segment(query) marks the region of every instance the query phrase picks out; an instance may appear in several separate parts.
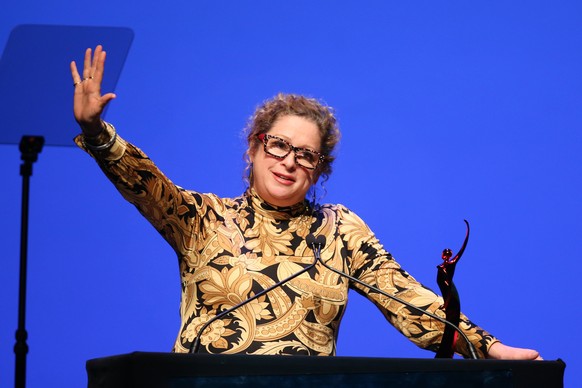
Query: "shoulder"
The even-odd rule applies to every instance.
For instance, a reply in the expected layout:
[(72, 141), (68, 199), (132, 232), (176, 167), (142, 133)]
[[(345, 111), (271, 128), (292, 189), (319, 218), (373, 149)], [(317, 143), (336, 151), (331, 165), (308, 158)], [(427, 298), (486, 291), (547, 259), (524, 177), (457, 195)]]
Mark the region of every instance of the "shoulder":
[(182, 196), (191, 198), (195, 203), (198, 208), (207, 210), (208, 209), (212, 209), (218, 213), (222, 213), (228, 209), (237, 209), (245, 204), (244, 196), (240, 196), (232, 198), (228, 197), (221, 197), (214, 193), (203, 193), (177, 186), (178, 190), (182, 193)]
[(323, 204), (319, 205), (317, 210), (322, 214), (324, 218), (333, 218), (338, 225), (343, 226), (349, 226), (349, 228), (353, 228), (362, 229), (368, 230), (369, 228), (361, 217), (355, 212), (346, 206), (342, 204)]
[(338, 219), (351, 218), (355, 218), (361, 221), (361, 218), (352, 210), (346, 206), (342, 204), (331, 204), (327, 204), (317, 205), (317, 210), (326, 213), (331, 212), (337, 215)]

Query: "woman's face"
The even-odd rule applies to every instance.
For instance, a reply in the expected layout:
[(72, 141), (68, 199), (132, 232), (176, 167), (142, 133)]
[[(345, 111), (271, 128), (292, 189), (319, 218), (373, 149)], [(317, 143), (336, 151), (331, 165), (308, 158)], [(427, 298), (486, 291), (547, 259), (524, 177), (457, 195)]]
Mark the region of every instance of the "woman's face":
[[(253, 187), (259, 196), (269, 203), (276, 206), (290, 206), (303, 201), (309, 188), (316, 183), (318, 177), (317, 170), (309, 170), (295, 163), (295, 152), (290, 152), (284, 159), (279, 159), (266, 153), (262, 142), (250, 157), (252, 163)], [(293, 115), (286, 115), (277, 119), (271, 128), (267, 133), (285, 140), (295, 147), (319, 151), (321, 144), (321, 138), (317, 125), (308, 119)]]

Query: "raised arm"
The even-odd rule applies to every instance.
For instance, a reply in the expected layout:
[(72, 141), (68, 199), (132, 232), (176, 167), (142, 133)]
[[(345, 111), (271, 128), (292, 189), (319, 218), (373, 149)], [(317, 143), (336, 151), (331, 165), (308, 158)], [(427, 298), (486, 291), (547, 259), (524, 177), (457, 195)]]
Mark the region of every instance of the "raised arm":
[(202, 201), (198, 194), (181, 189), (171, 182), (142, 151), (117, 135), (115, 128), (101, 119), (104, 108), (116, 96), (112, 93), (101, 95), (101, 87), (104, 71), (106, 55), (101, 46), (96, 46), (94, 54), (90, 48), (86, 50), (81, 78), (74, 60), (70, 65), (74, 86), (74, 116), (83, 133), (75, 138), (76, 144), (90, 154), (94, 158), (109, 180), (113, 183), (124, 198), (135, 206), (140, 212), (162, 235), (180, 256), (189, 256), (195, 240), (193, 231), (196, 226), (195, 220), (198, 213), (198, 206)]

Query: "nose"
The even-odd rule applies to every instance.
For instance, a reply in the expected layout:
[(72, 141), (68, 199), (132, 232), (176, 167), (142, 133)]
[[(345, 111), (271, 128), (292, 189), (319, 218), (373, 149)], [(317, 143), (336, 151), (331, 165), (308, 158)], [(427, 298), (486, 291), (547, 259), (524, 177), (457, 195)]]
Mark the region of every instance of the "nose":
[(292, 171), (296, 169), (297, 165), (295, 159), (295, 155), (293, 151), (292, 150), (285, 158), (281, 159), (281, 164), (283, 164), (288, 170)]

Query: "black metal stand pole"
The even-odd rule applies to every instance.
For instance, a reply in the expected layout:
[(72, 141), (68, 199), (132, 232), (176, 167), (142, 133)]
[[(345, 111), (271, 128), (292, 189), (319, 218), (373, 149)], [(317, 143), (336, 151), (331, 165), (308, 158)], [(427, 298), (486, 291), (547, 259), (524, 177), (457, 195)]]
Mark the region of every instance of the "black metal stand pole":
[(14, 351), (16, 356), (15, 369), (15, 388), (24, 388), (26, 377), (26, 356), (28, 352), (27, 338), (28, 336), (25, 325), (26, 303), (27, 261), (28, 229), (28, 216), (29, 206), (30, 176), (32, 176), (32, 165), (38, 159), (38, 155), (42, 150), (44, 143), (44, 137), (40, 136), (23, 136), (19, 146), (23, 162), (20, 167), (20, 174), (23, 178), (22, 191), (21, 220), (20, 268), (19, 287), (18, 322), (18, 327), (16, 333), (16, 343), (14, 347)]

